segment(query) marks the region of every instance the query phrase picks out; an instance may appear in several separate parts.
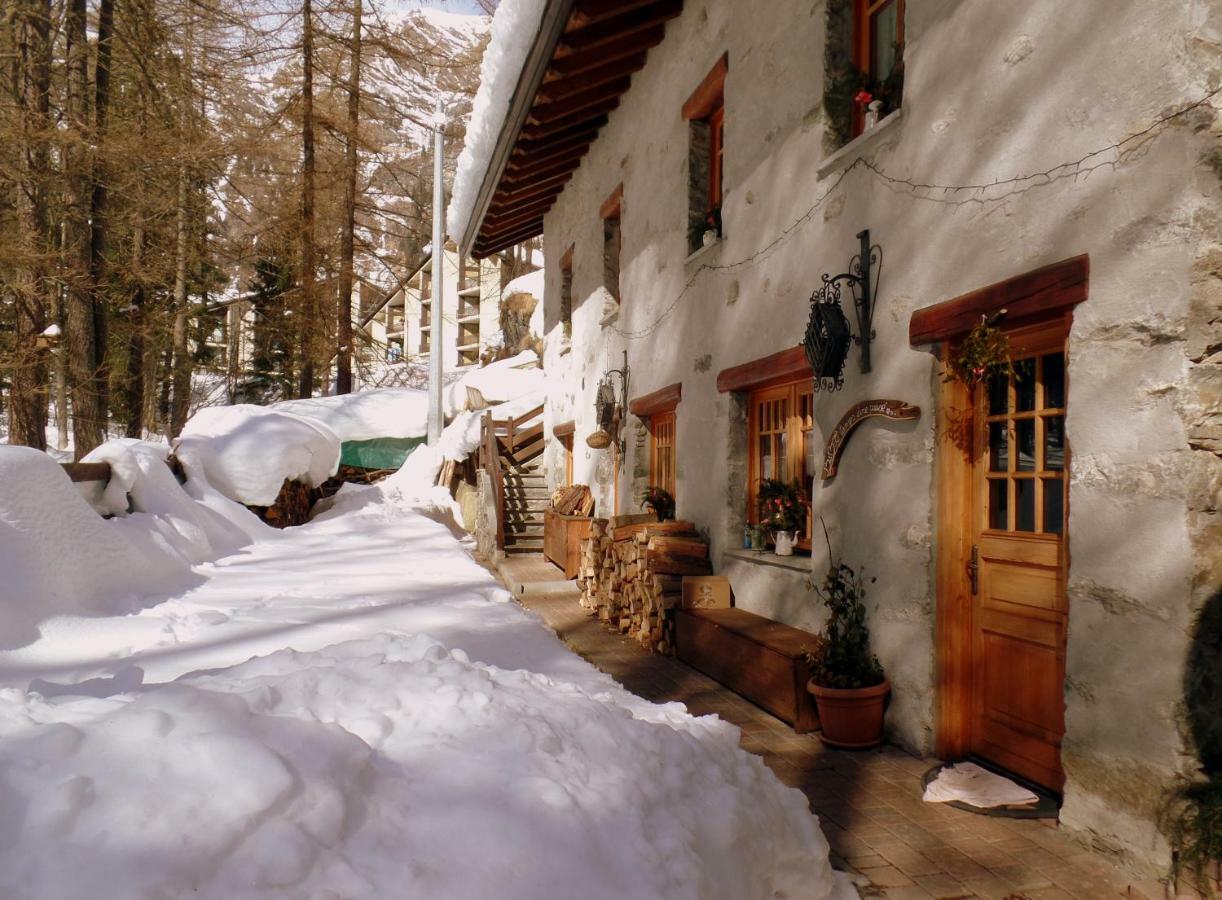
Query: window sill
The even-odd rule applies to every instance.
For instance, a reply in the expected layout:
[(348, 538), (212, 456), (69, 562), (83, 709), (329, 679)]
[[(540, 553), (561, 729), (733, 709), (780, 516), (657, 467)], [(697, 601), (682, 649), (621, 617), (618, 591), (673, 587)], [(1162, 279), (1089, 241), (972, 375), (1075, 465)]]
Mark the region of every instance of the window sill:
[(719, 238), (711, 244), (702, 246), (689, 254), (685, 260), (685, 265), (689, 265), (695, 262), (715, 248), (720, 247), (724, 240), (724, 236)]
[(877, 140), (880, 135), (889, 130), (902, 118), (904, 111), (902, 107), (880, 121), (877, 125), (850, 141), (823, 161), (816, 169), (817, 178), (822, 179), (839, 170), (845, 168), (859, 157), (865, 148)]
[(756, 551), (744, 549), (730, 549), (723, 551), (723, 556), (756, 565), (768, 566), (796, 572), (808, 577), (811, 575), (811, 561), (809, 556), (797, 556), (781, 557), (770, 551)]

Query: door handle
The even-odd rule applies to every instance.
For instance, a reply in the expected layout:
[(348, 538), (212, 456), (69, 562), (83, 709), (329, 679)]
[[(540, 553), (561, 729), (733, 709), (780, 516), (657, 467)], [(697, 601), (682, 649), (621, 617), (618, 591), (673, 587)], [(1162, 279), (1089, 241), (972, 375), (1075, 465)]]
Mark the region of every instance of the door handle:
[(977, 544), (972, 546), (970, 561), (966, 564), (971, 584), (971, 592), (974, 597), (978, 594), (979, 586), (979, 549)]

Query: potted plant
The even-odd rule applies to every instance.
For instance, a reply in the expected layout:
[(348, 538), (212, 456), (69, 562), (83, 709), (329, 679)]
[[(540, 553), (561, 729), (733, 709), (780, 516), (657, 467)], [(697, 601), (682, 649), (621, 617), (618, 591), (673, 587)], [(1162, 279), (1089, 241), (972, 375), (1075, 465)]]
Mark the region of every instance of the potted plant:
[(780, 556), (792, 556), (797, 533), (806, 522), (806, 508), (799, 488), (776, 479), (765, 479), (761, 482), (758, 496), (760, 523), (772, 530), (774, 538), (775, 553)]
[(650, 486), (645, 492), (642, 498), (642, 505), (654, 512), (660, 522), (675, 518), (675, 501), (672, 495), (662, 487)]
[(989, 380), (997, 375), (1007, 375), (1016, 380), (1017, 375), (1011, 360), (1011, 351), (1007, 337), (995, 324), (1007, 313), (1004, 308), (990, 315), (982, 314), (980, 321), (974, 326), (947, 362), (947, 370), (941, 378), (945, 382), (959, 381), (974, 392), (976, 385)]
[(864, 604), (865, 578), (851, 567), (829, 556), (829, 569), (821, 583), (810, 585), (828, 609), (830, 618), (814, 649), (802, 649), (812, 674), (807, 687), (815, 699), (822, 728), (820, 739), (829, 746), (854, 749), (877, 746), (882, 740), (885, 706), (890, 687), (879, 662), (872, 652)]

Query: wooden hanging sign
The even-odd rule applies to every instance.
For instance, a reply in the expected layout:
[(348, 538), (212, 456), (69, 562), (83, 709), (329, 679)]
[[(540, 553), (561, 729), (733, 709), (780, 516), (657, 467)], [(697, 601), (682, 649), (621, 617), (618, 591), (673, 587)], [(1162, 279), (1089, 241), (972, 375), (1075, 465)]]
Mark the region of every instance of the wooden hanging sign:
[(870, 417), (883, 417), (894, 420), (914, 420), (920, 416), (920, 407), (896, 400), (877, 399), (859, 402), (849, 409), (840, 420), (826, 443), (821, 478), (825, 480), (835, 477), (844, 446), (850, 435), (861, 422)]

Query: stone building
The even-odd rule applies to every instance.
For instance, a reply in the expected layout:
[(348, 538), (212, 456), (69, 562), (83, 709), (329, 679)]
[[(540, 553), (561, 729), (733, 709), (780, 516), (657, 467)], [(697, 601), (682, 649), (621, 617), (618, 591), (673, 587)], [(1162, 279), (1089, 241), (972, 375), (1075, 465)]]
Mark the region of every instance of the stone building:
[[(1222, 529), (1215, 514), (1222, 478), (1222, 117), (1218, 116), (1222, 9), (1217, 3), (993, 2), (986, 0), (655, 0), (645, 3), (545, 0), (504, 108), (482, 129), (494, 136), (457, 224), (460, 247), (478, 257), (541, 233), (546, 260), (547, 429), (576, 437), (553, 441), (546, 455), (552, 484), (570, 477), (595, 488), (600, 514), (634, 511), (647, 484), (671, 487), (680, 515), (708, 531), (717, 571), (730, 575), (738, 606), (811, 630), (824, 620), (806, 582), (829, 563), (818, 521), (825, 523), (835, 555), (875, 577), (867, 600), (875, 647), (894, 688), (886, 722), (890, 739), (918, 753), (981, 757), (1062, 795), (1061, 827), (1143, 869), (1166, 869), (1170, 849), (1156, 822), (1169, 788), (1196, 765), (1182, 719), (1184, 664), (1194, 614), (1222, 581)], [(803, 344), (822, 277), (850, 273), (868, 230), (873, 318), (859, 323), (849, 280), (840, 303), (852, 335), (870, 344), (850, 343), (841, 385), (816, 382)], [(786, 558), (742, 550), (758, 481), (771, 475), (803, 484), (812, 506), (799, 556)], [(1006, 333), (1017, 373), (971, 390), (942, 376), (982, 315)], [(629, 376), (621, 444), (589, 450), (599, 384), (626, 356)], [(883, 399), (918, 408), (916, 418), (867, 417), (842, 443), (835, 477), (824, 478), (824, 458), (842, 420), (858, 403)]]
[[(444, 257), (443, 360), (444, 372), (480, 364), (481, 359), (501, 346), (503, 339), (501, 303), (504, 289), (515, 279), (537, 268), (542, 261), (539, 250), (527, 242), (480, 260), (458, 255), (453, 244), (447, 246)], [(361, 351), (365, 370), (379, 373), (378, 361), (427, 367), (433, 332), (433, 286), (429, 259), (381, 297), (378, 303), (369, 305), (358, 323), (362, 332)]]

